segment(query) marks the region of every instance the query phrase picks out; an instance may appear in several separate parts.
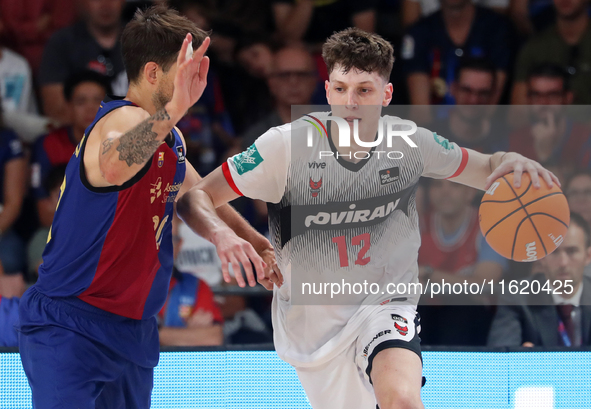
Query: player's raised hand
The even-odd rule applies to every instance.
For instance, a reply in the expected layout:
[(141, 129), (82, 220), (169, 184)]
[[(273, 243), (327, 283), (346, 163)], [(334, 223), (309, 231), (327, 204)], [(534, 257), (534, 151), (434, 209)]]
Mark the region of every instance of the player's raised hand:
[(264, 272), (264, 278), (258, 278), (258, 282), (264, 287), (268, 290), (272, 290), (274, 285), (276, 285), (280, 288), (283, 284), (284, 280), (281, 272), (277, 264), (274, 251), (272, 247), (262, 250), (259, 254), (263, 259), (266, 265)]
[(527, 158), (515, 152), (508, 152), (502, 156), (501, 164), (487, 177), (485, 189), (486, 191), (496, 179), (506, 174), (513, 172), (514, 174), (514, 187), (518, 189), (521, 185), (521, 176), (524, 171), (529, 173), (534, 188), (540, 188), (540, 179), (542, 179), (546, 182), (547, 186), (551, 188), (555, 182), (560, 187), (560, 182), (556, 176), (537, 162)]
[(222, 274), (225, 282), (230, 283), (231, 279), (228, 268), (228, 264), (232, 265), (236, 280), (240, 287), (245, 287), (246, 283), (240, 272), (240, 263), (243, 266), (248, 283), (253, 288), (256, 284), (256, 279), (252, 267), (253, 264), (259, 279), (264, 278), (265, 274), (264, 270), (267, 266), (263, 260), (257, 253), (251, 244), (237, 236), (229, 227), (228, 229), (217, 235), (214, 243), (222, 265)]
[(174, 91), (170, 102), (181, 115), (184, 115), (189, 108), (194, 105), (201, 96), (207, 84), (207, 76), (209, 68), (209, 57), (204, 55), (210, 43), (210, 38), (207, 36), (198, 49), (192, 54), (192, 36), (189, 32), (184, 40), (177, 58), (177, 71), (174, 80)]

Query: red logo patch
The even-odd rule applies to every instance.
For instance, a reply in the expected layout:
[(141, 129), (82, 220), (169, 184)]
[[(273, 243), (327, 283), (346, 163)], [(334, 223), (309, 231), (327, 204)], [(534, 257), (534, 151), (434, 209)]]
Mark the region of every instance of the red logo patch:
[(320, 180), (316, 182), (313, 181), (311, 177), (310, 178), (309, 184), (310, 188), (312, 197), (317, 197), (320, 190), (322, 186), (322, 178), (320, 178)]

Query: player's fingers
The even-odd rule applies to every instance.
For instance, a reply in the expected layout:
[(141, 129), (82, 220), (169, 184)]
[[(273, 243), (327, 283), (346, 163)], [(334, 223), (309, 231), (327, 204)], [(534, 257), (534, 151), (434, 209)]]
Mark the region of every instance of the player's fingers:
[(259, 284), (261, 284), (265, 289), (269, 290), (273, 290), (273, 282), (269, 281), (271, 280), (267, 278), (262, 278), (264, 279), (258, 279)]
[(540, 171), (540, 173), (542, 177), (546, 183), (548, 187), (548, 188), (552, 188), (554, 184), (553, 176), (552, 172), (549, 171), (543, 168), (541, 168)]
[(177, 63), (178, 67), (182, 67), (181, 66), (186, 60), (186, 55), (189, 44), (192, 42), (192, 34), (188, 33), (182, 43), (181, 48), (177, 57)]
[(277, 276), (279, 280), (279, 285), (277, 286), (281, 287), (282, 284), (283, 286), (284, 278), (277, 264), (275, 262), (272, 266), (274, 272)]
[(254, 249), (249, 243), (245, 248), (245, 251), (248, 257), (252, 262), (255, 268), (257, 275), (257, 279), (262, 279), (266, 277), (265, 268), (268, 267), (267, 265), (258, 253)]
[(556, 175), (552, 172), (551, 171), (547, 171), (553, 183), (556, 183), (560, 188), (561, 186), (561, 185), (560, 181)]
[(246, 278), (250, 286), (252, 287), (256, 285), (256, 281), (253, 274), (252, 265), (249, 259), (245, 253), (243, 252), (238, 252), (237, 257), (238, 261), (242, 264)]
[(218, 254), (219, 257), (221, 262), (221, 266), (223, 278), (226, 283), (230, 283), (231, 279), (229, 272), (228, 265), (229, 262), (226, 256), (222, 253), (223, 254)]
[(245, 287), (246, 285), (245, 281), (242, 275), (241, 270), (240, 264), (234, 255), (233, 253), (229, 258), (231, 264), (234, 272), (234, 276), (237, 282), (240, 287)]
[(534, 163), (530, 162), (526, 162), (524, 166), (525, 171), (527, 171), (530, 176), (531, 182), (535, 189), (539, 189), (540, 187), (540, 180), (538, 170), (534, 164)]
[(199, 61), (203, 58), (209, 46), (210, 42), (210, 37), (206, 37), (202, 43), (197, 49), (194, 53), (194, 59)]
[(205, 56), (201, 61), (199, 67), (198, 74), (200, 83), (201, 82), (206, 84), (208, 72), (210, 64), (210, 60), (209, 57)]
[(514, 173), (513, 177), (514, 181), (514, 187), (518, 189), (521, 185), (521, 181), (523, 170), (523, 166), (521, 162), (517, 162), (514, 166), (513, 169)]

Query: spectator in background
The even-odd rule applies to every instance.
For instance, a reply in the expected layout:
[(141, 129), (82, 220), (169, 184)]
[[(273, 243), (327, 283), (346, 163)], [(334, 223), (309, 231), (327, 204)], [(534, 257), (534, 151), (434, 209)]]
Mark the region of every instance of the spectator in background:
[(66, 79), (63, 88), (66, 113), (71, 120), (71, 125), (58, 129), (38, 139), (34, 145), (31, 161), (31, 186), (37, 202), (37, 210), (41, 226), (47, 227), (51, 225), (56, 206), (43, 184), (52, 169), (61, 165), (67, 165), (77, 145), (82, 139), (86, 129), (93, 121), (101, 103), (105, 96), (111, 92), (109, 81), (105, 76), (93, 71), (85, 70), (73, 74)]
[(5, 47), (0, 47), (0, 86), (2, 101), (2, 109), (3, 113), (15, 112), (33, 114), (37, 114), (37, 110), (33, 86), (33, 80), (31, 70), (25, 58)]
[(572, 102), (573, 96), (568, 86), (568, 77), (565, 71), (559, 66), (548, 64), (543, 64), (534, 68), (527, 77), (526, 85), (527, 95), (532, 124), (517, 130), (509, 134), (509, 150), (517, 152), (546, 166), (560, 166), (562, 173), (567, 175), (571, 173), (578, 167), (589, 167), (591, 160), (588, 156), (591, 152), (591, 146), (588, 146), (591, 129), (586, 125), (574, 122), (568, 118), (565, 105)]
[(10, 129), (4, 126), (0, 114), (0, 261), (6, 276), (10, 276), (9, 280), (4, 280), (3, 287), (4, 296), (20, 296), (24, 290), (24, 279), (23, 275), (25, 262), (25, 247), (23, 241), (12, 228), (20, 213), (27, 186), (27, 163), (25, 159), (21, 142), (16, 134)]
[(552, 0), (510, 0), (509, 10), (509, 14), (518, 32), (524, 37), (528, 37), (535, 33), (543, 30), (554, 23), (556, 15)]
[(318, 77), (314, 60), (311, 54), (302, 47), (284, 47), (275, 53), (267, 81), (271, 94), (274, 99), (274, 110), (246, 131), (242, 138), (243, 149), (245, 149), (270, 128), (293, 121), (291, 109), (292, 105), (310, 105), (312, 97), (316, 87)]
[[(472, 205), (476, 193), (475, 189), (445, 180), (429, 180), (428, 195), (432, 211), (425, 230), (421, 235), (421, 245), (418, 259), (420, 280), (424, 283), (428, 280), (432, 282), (463, 283), (465, 279), (470, 283), (475, 282), (480, 284), (485, 280), (498, 280), (507, 266), (507, 260), (492, 250), (483, 237), (480, 231), (477, 211)], [(457, 295), (448, 300), (440, 298), (431, 305), (419, 305), (419, 311), (424, 329), (421, 333), (421, 338), (427, 345), (484, 345), (493, 313), (490, 306), (479, 305), (486, 296), (462, 299)], [(456, 305), (458, 303), (473, 305)]]
[[(532, 294), (524, 295), (518, 294), (506, 296), (496, 313), (488, 339), (488, 346), (532, 346), (549, 347), (561, 346), (574, 347), (591, 345), (591, 278), (584, 276), (585, 266), (591, 263), (591, 240), (589, 226), (581, 216), (571, 212), (570, 225), (562, 243), (556, 250), (541, 260), (546, 265), (546, 275), (539, 274), (531, 278), (537, 280), (542, 287), (547, 281), (562, 295), (542, 291), (536, 295)], [(569, 289), (567, 284), (572, 285)]]
[(557, 15), (555, 24), (531, 38), (520, 51), (515, 68), (515, 77), (512, 92), (512, 104), (526, 104), (528, 96), (528, 75), (534, 68), (543, 63), (557, 64), (568, 72), (570, 76), (570, 88), (574, 93), (573, 103), (578, 104), (591, 104), (591, 27), (588, 14), (589, 0), (553, 0)]
[(225, 94), (228, 98), (229, 109), (233, 117), (233, 123), (238, 134), (242, 134), (251, 126), (266, 116), (273, 108), (272, 98), (267, 83), (267, 77), (271, 71), (272, 67), (275, 44), (270, 42), (261, 34), (254, 34), (241, 37), (236, 44), (234, 58), (238, 65), (230, 68), (221, 79), (224, 83)]
[(96, 71), (108, 77), (111, 82), (111, 86), (115, 95), (125, 95), (128, 85), (121, 52), (120, 37), (122, 30), (121, 15), (125, 0), (79, 0), (83, 13), (83, 21), (76, 23), (57, 32), (51, 37), (44, 50), (39, 77), (43, 107), (45, 115), (65, 123), (71, 122), (63, 92), (64, 82), (69, 76), (78, 71), (88, 69)]
[[(174, 268), (170, 284), (168, 296), (165, 304), (158, 315), (159, 325), (160, 344), (164, 346), (198, 346), (219, 345), (223, 344), (223, 320), (221, 312), (207, 283), (189, 272), (182, 272)], [(179, 227), (182, 222), (175, 218), (173, 225), (173, 239), (174, 259), (177, 259), (184, 240), (179, 235)]]
[(223, 341), (223, 320), (221, 312), (214, 299), (213, 294), (206, 282), (189, 273), (182, 273), (174, 268), (167, 301), (158, 316), (160, 323), (159, 330), (160, 344), (164, 346), (200, 346), (221, 345)]
[[(27, 252), (28, 282), (35, 282), (38, 276), (38, 268), (43, 262), (42, 257), (44, 249), (46, 245), (50, 229), (52, 219), (59, 200), (61, 188), (65, 174), (66, 164), (51, 167), (43, 182), (43, 190), (47, 193), (47, 197), (39, 200), (43, 200), (44, 209), (47, 213), (46, 218), (35, 232), (29, 241), (27, 247)], [(51, 219), (48, 218), (50, 213)]]
[(335, 32), (353, 26), (368, 32), (374, 32), (376, 19), (375, 10), (378, 1), (372, 0), (361, 1), (355, 0), (336, 0), (332, 1), (314, 0), (272, 0), (272, 7), (275, 25), (279, 39), (287, 44), (305, 42), (315, 52), (320, 51), (322, 43)]
[(492, 109), (488, 105), (494, 104), (496, 74), (494, 66), (487, 59), (467, 57), (461, 60), (450, 88), (451, 93), (458, 106), (448, 108), (449, 117), (435, 121), (431, 128), (438, 130), (442, 136), (463, 147), (472, 149), (484, 153), (493, 153), (500, 150), (507, 150), (507, 140), (504, 133), (501, 129), (500, 121), (494, 121), (492, 117)]
[[(402, 8), (403, 28), (408, 28), (418, 21), (422, 17), (426, 17), (438, 11), (441, 5), (439, 0), (402, 0)], [(472, 0), (474, 4), (490, 8), (500, 13), (504, 13), (508, 8), (509, 4), (509, 0)]]
[(481, 57), (489, 59), (496, 70), (495, 89), (492, 101), (497, 104), (504, 88), (511, 57), (510, 27), (506, 18), (490, 10), (474, 5), (471, 0), (441, 0), (441, 10), (428, 17), (423, 18), (410, 29), (403, 39), (401, 55), (403, 59), (411, 103), (415, 105), (442, 104), (455, 104), (455, 99), (451, 93), (451, 86), (457, 68), (462, 57)]
[(591, 172), (587, 170), (588, 171), (579, 171), (572, 175), (567, 184), (565, 184), (564, 192), (567, 198), (570, 210), (580, 215), (591, 225)]
[(0, 14), (7, 33), (9, 44), (17, 52), (25, 57), (35, 74), (37, 74), (41, 61), (44, 46), (54, 32), (73, 23), (77, 16), (76, 0), (0, 0)]

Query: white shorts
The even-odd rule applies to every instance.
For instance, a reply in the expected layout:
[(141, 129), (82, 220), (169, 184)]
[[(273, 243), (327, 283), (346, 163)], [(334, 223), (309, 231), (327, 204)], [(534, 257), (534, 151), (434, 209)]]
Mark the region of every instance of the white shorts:
[(414, 306), (385, 306), (379, 312), (366, 321), (360, 329), (358, 338), (344, 352), (327, 362), (317, 367), (296, 367), (296, 371), (313, 409), (376, 409), (376, 401), (370, 377), (373, 358), (381, 351), (388, 348), (403, 348), (415, 351), (421, 358), (419, 331), (420, 333), (420, 322)]

